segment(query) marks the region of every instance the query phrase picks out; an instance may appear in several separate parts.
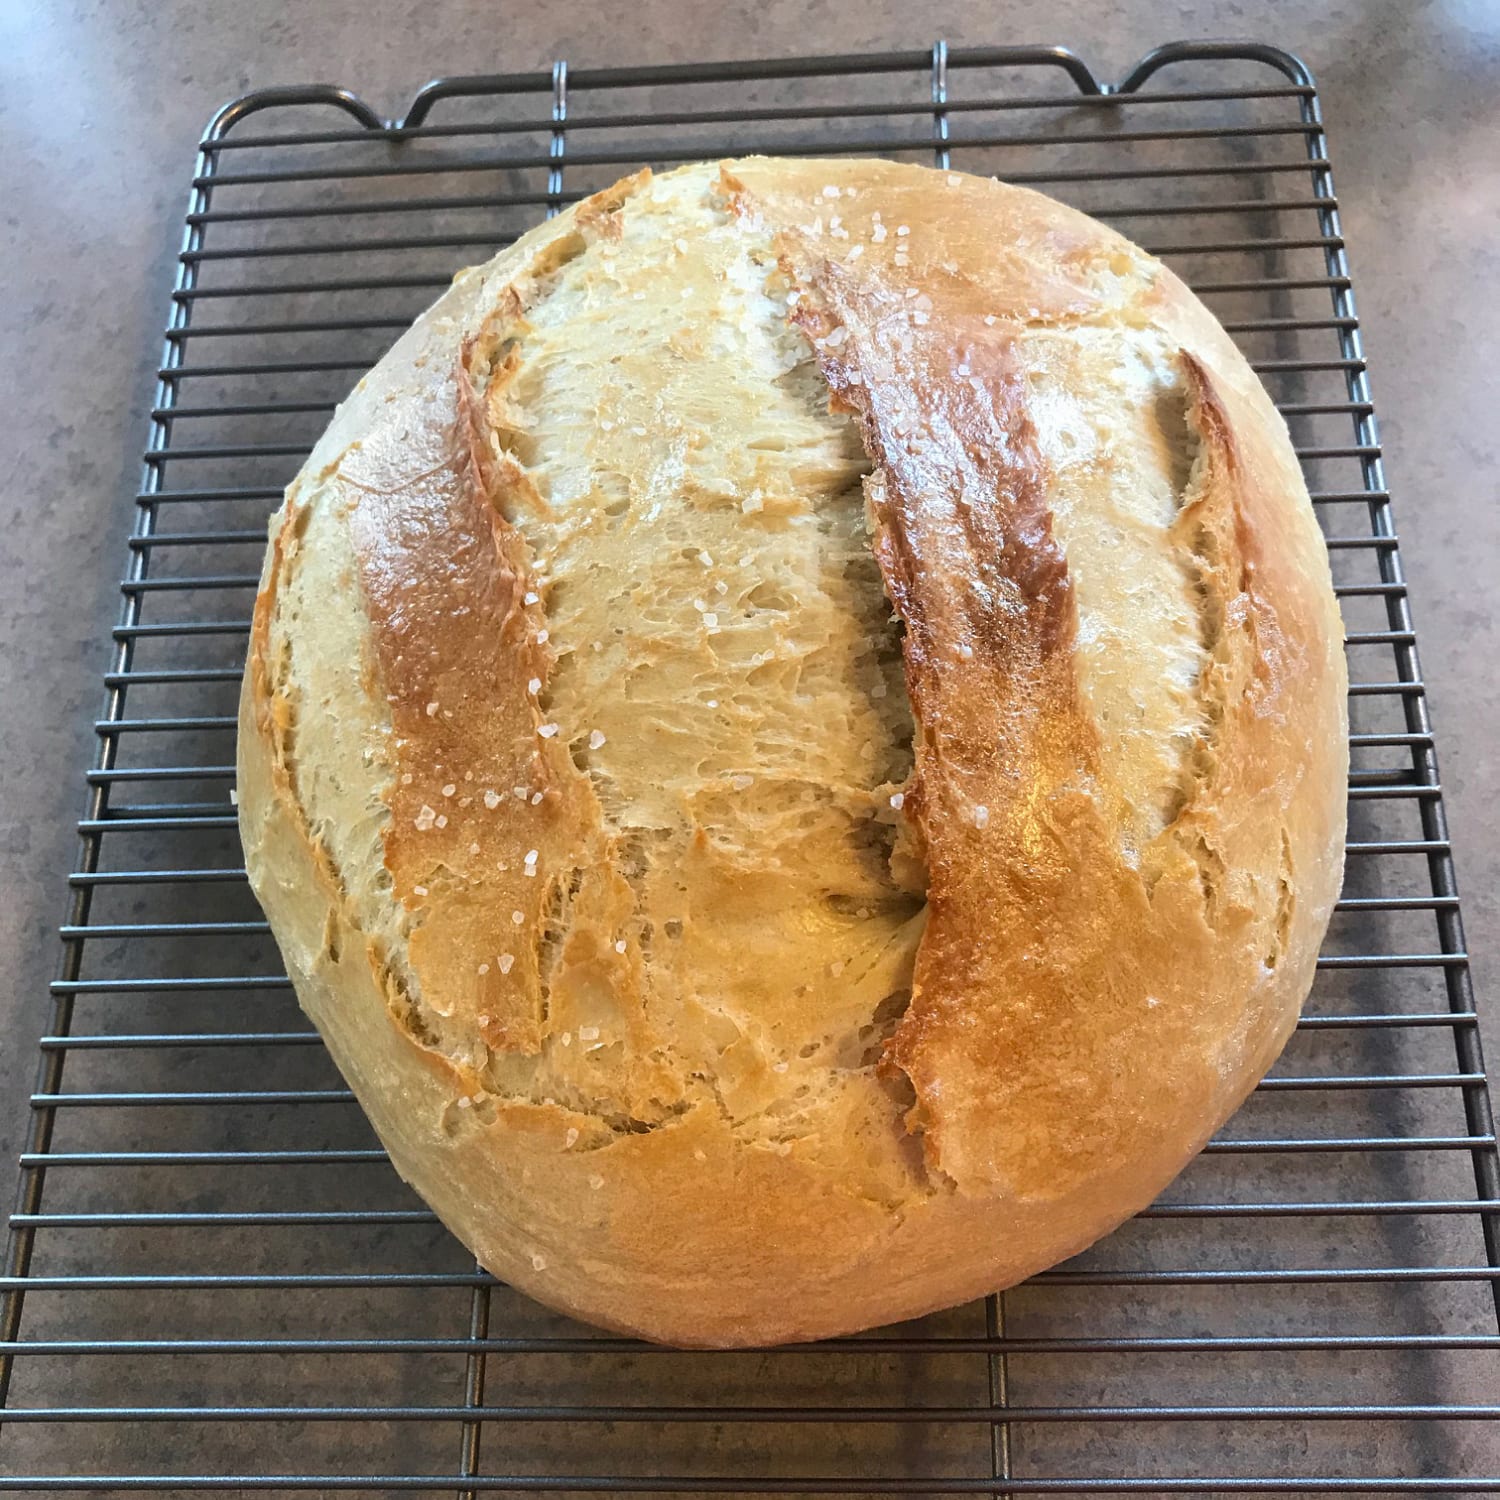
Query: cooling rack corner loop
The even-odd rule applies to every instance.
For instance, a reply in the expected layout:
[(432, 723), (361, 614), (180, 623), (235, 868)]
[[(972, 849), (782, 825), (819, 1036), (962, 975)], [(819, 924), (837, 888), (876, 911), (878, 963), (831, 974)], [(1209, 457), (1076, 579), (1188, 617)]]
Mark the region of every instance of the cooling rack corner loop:
[(268, 109), (324, 104), (341, 110), (372, 132), (394, 132), (399, 128), (392, 122), (386, 122), (358, 93), (330, 84), (311, 84), (268, 87), (252, 91), (226, 103), (214, 114), (202, 134), (201, 149), (212, 150), (242, 120), (252, 114)]
[(1276, 45), (1248, 39), (1215, 39), (1198, 41), (1179, 41), (1164, 43), (1146, 53), (1117, 84), (1104, 86), (1103, 91), (1113, 95), (1135, 94), (1156, 72), (1173, 63), (1199, 61), (1246, 61), (1259, 62), (1280, 72), (1292, 83), (1309, 94), (1316, 93), (1316, 83), (1311, 70), (1300, 56)]

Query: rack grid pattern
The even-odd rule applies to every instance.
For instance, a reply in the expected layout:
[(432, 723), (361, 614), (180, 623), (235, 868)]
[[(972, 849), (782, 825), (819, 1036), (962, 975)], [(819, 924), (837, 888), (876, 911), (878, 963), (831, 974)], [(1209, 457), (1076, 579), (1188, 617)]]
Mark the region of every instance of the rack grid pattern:
[[(1170, 44), (1109, 85), (1064, 48), (953, 48), (924, 52), (445, 79), (426, 86), (395, 122), (331, 86), (262, 90), (225, 107), (208, 128), (197, 160), (110, 659), (56, 980), (0, 1292), (0, 1490), (15, 1492), (875, 1495), (1500, 1493), (1500, 1170), (1432, 737), (1317, 93), (1304, 64), (1253, 43)], [(296, 1005), (243, 877), (232, 805), (234, 703), (266, 517), (341, 396), (461, 266), (490, 255), (530, 223), (635, 167), (752, 151), (894, 155), (1031, 183), (1116, 225), (1183, 273), (1241, 343), (1289, 421), (1325, 530), (1347, 625), (1353, 762), (1347, 880), (1302, 1025), (1275, 1072), (1162, 1201), (1083, 1256), (1001, 1296), (909, 1325), (804, 1348), (716, 1354), (665, 1351), (571, 1325), (485, 1276), (396, 1177)]]

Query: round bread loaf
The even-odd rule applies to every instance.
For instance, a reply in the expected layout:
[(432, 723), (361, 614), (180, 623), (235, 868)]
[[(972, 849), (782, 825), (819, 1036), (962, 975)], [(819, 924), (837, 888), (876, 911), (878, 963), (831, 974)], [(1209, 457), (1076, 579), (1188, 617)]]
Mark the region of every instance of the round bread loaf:
[(1260, 1079), (1292, 1031), (1341, 877), (1347, 763), (1342, 633), (1325, 550), (1283, 422), (1222, 328), (1171, 272), (1101, 224), (1039, 195), (983, 179), (884, 162), (747, 160), (633, 176), (561, 214), (455, 282), (345, 402), (273, 518), (242, 699), (238, 787), (246, 861), (300, 997), (402, 1174), (490, 1270), (544, 1302), (601, 1325), (683, 1345), (740, 1345), (829, 1335), (913, 1316), (1003, 1287), (1078, 1251), (1156, 1197)]

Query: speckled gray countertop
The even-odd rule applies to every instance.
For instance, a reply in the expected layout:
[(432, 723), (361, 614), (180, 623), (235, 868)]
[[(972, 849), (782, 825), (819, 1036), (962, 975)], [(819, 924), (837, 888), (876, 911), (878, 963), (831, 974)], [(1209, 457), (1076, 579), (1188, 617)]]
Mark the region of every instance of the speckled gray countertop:
[(1494, 602), (1500, 566), (1500, 180), (1500, 9), (1481, 0), (1328, 4), (1231, 0), (1103, 7), (1084, 0), (1019, 0), (1003, 7), (960, 0), (930, 10), (899, 0), (844, 7), (815, 0), (689, 5), (680, 0), (640, 0), (600, 21), (598, 4), (559, 0), (523, 7), (455, 0), (328, 0), (310, 6), (0, 0), (0, 418), (8, 460), (0, 532), (0, 1008), (0, 1163), (18, 1150), (70, 867), (109, 628), (118, 613), (120, 571), (194, 143), (217, 104), (255, 85), (318, 79), (348, 84), (389, 114), (432, 74), (533, 69), (560, 55), (582, 65), (927, 46), (939, 31), (953, 43), (1060, 42), (1076, 48), (1103, 76), (1116, 76), (1153, 44), (1176, 37), (1257, 36), (1302, 54), (1320, 83), (1442, 766), (1480, 1003), (1495, 1021), (1500, 963), (1499, 629)]

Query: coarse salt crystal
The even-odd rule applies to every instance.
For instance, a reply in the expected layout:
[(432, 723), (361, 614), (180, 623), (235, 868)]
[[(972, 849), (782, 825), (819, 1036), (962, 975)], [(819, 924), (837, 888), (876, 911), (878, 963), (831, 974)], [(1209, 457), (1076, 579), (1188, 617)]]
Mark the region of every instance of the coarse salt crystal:
[(974, 826), (979, 829), (985, 829), (988, 825), (990, 816), (988, 807), (984, 805), (977, 805), (974, 810), (973, 818)]
[(484, 801), (485, 805), (488, 810), (494, 810), (499, 804), (501, 800), (501, 795), (492, 789), (487, 789), (484, 793)]
[(539, 851), (535, 849), (531, 849), (524, 855), (524, 863), (529, 866), (535, 866), (539, 857)]
[(698, 1161), (707, 1161), (707, 1154), (700, 1148), (694, 1150), (693, 1155), (694, 1159)]
[(533, 605), (539, 602), (539, 595), (534, 591), (527, 591), (523, 597), (523, 602), (527, 605)]
[(717, 699), (706, 700), (706, 706), (711, 709), (716, 709), (719, 705)]
[(919, 326), (926, 325), (929, 320), (929, 315), (924, 311), (919, 309), (912, 312), (912, 319), (915, 324)]
[(228, 795), (231, 806), (238, 806), (238, 798), (237, 789), (230, 787)]
[(678, 253), (686, 253), (687, 249), (687, 244), (684, 238), (679, 237), (674, 240), (674, 247)]
[(467, 1109), (471, 1107), (471, 1100), (466, 1096), (461, 1096), (457, 1101), (457, 1107), (461, 1109)]
[(719, 623), (717, 614), (711, 611), (708, 611), (703, 614), (702, 619), (705, 626), (711, 630), (716, 629)]
[(957, 653), (960, 658), (966, 660), (972, 659), (973, 655), (973, 650), (971, 646), (966, 643), (960, 643), (957, 648)]
[(441, 789), (441, 794), (445, 797), (451, 797), (455, 794), (457, 789), (456, 784), (451, 782), (444, 785)]
[(578, 1029), (578, 1036), (580, 1041), (585, 1042), (597, 1040), (600, 1034), (598, 1026), (583, 1026)]
[(469, 855), (478, 855), (480, 852), (480, 844), (476, 841), (472, 841), (468, 849)]
[(532, 794), (530, 801), (531, 805), (535, 806), (540, 804), (543, 799), (543, 793), (539, 791)]
[(900, 810), (904, 804), (904, 793), (898, 791), (890, 796), (889, 801), (890, 805), (893, 809)]
[(591, 1189), (597, 1190), (602, 1188), (604, 1184), (604, 1179), (601, 1175), (595, 1174), (591, 1174), (588, 1179), (588, 1184)]
[(836, 961), (829, 965), (829, 972), (834, 977), (838, 977), (843, 973), (845, 966), (842, 961)]
[(858, 259), (862, 256), (864, 247), (858, 244), (853, 245), (845, 258), (846, 262), (852, 262)]
[(498, 965), (499, 969), (502, 974), (508, 974), (511, 970), (515, 962), (514, 955), (507, 953), (503, 953), (498, 956)]
[(559, 727), (556, 723), (547, 723), (538, 726), (537, 733), (542, 737), (548, 739), (553, 737), (558, 733)]
[(439, 829), (447, 827), (448, 819), (445, 814), (438, 814), (435, 821), (436, 825)]
[(400, 777), (400, 784), (404, 786), (412, 784), (413, 778), (413, 773), (407, 772)]
[(477, 971), (480, 976), (487, 975), (490, 971), (490, 966), (488, 962), (484, 962), (479, 965)]
[(713, 566), (713, 557), (705, 550), (701, 550), (698, 555), (698, 560), (705, 566)]
[(428, 888), (424, 885), (414, 885), (412, 889), (414, 894), (420, 897), (424, 897), (428, 895)]
[(840, 194), (840, 189), (835, 185), (829, 184), (822, 187), (822, 196), (826, 198), (834, 199), (838, 198)]
[(537, 632), (536, 638), (537, 644), (544, 644), (548, 641), (550, 633), (545, 628)]
[(428, 831), (433, 827), (437, 816), (435, 810), (424, 803), (414, 821), (414, 826), (420, 831)]
[(832, 330), (827, 336), (825, 342), (830, 347), (839, 347), (848, 337), (848, 329), (841, 325)]
[(949, 173), (946, 178), (948, 186), (959, 186), (962, 180), (959, 174)]
[(525, 920), (524, 912), (520, 910), (513, 910), (512, 915), (512, 920), (514, 924), (519, 925), (523, 924)]
[(777, 1073), (784, 1073), (788, 1071), (788, 1063), (784, 1060), (773, 1065), (773, 1071)]
[(623, 938), (615, 941), (614, 945), (614, 950), (619, 954), (624, 954), (627, 949), (627, 943)]
[(529, 694), (534, 695), (538, 694), (542, 685), (540, 677), (534, 677), (528, 680), (527, 689)]
[(606, 742), (606, 737), (604, 733), (597, 729), (593, 729), (590, 734), (588, 741), (588, 745), (591, 750), (597, 750), (603, 746)]
[(426, 704), (426, 714), (430, 717), (435, 716), (440, 705), (435, 701)]
[(569, 1127), (565, 1135), (565, 1149), (570, 1148), (577, 1142), (580, 1132), (576, 1127)]
[(731, 778), (731, 785), (737, 790), (744, 790), (750, 787), (753, 782), (753, 777), (749, 774), (738, 774)]
[(897, 236), (903, 238), (909, 236), (910, 231), (908, 225), (898, 225), (896, 230)]
[(757, 490), (743, 500), (741, 506), (743, 513), (754, 513), (759, 512), (763, 509), (764, 503), (762, 493)]
[(872, 241), (875, 243), (882, 243), (887, 237), (888, 232), (883, 224), (878, 221), (874, 223), (871, 234)]
[(996, 315), (990, 314), (984, 317), (984, 322), (986, 326), (994, 326), (997, 321)]
[(560, 1037), (561, 1043), (564, 1047), (570, 1046), (572, 1042), (572, 1032), (563, 1032)]
[(547, 1264), (545, 1257), (537, 1253), (532, 1253), (531, 1260), (534, 1270), (541, 1271), (545, 1269)]

